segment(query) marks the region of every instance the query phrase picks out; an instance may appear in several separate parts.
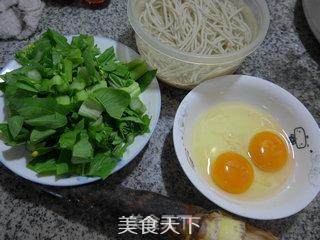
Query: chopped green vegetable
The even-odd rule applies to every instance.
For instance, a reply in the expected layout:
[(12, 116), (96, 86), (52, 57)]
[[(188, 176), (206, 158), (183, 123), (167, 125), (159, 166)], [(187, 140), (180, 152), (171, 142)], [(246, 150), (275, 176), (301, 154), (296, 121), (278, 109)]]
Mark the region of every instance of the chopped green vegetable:
[(59, 139), (59, 143), (61, 148), (70, 149), (72, 149), (76, 142), (77, 136), (79, 134), (79, 130), (78, 129), (74, 129), (76, 130), (66, 132), (61, 135)]
[(71, 102), (70, 97), (66, 95), (64, 96), (60, 96), (56, 98), (57, 103), (61, 105), (69, 105)]
[(157, 72), (157, 70), (151, 70), (153, 71), (149, 71), (144, 74), (141, 78), (137, 80), (138, 85), (139, 84), (141, 91), (141, 92), (145, 91), (145, 90), (149, 85), (155, 77)]
[(72, 72), (73, 64), (69, 59), (65, 59), (64, 62), (64, 72), (65, 80), (68, 82), (72, 82)]
[(56, 131), (52, 129), (41, 131), (35, 129), (35, 130), (32, 131), (30, 137), (30, 143), (32, 144), (36, 144), (43, 141), (44, 140), (55, 133)]
[(129, 93), (132, 100), (134, 98), (138, 98), (141, 93), (141, 91), (138, 83), (137, 82), (133, 82), (130, 86), (121, 88), (123, 90)]
[(10, 146), (15, 146), (25, 144), (33, 159), (26, 166), (40, 175), (54, 175), (58, 177), (63, 177), (75, 175), (96, 176), (103, 179), (107, 178), (120, 160), (129, 145), (133, 142), (135, 137), (149, 131), (150, 118), (145, 114), (146, 108), (139, 96), (147, 87), (155, 76), (156, 70), (149, 71), (146, 62), (140, 58), (127, 63), (122, 62), (116, 59), (115, 49), (111, 47), (107, 49), (101, 54), (94, 42), (93, 36), (85, 35), (74, 36), (70, 44), (67, 39), (54, 30), (50, 29), (35, 42), (16, 53), (16, 59), (22, 66), (18, 69), (0, 76), (5, 82), (0, 83), (0, 89), (4, 94), (9, 117), (7, 123), (0, 123), (0, 134), (5, 143)]
[(117, 164), (118, 163), (118, 159), (114, 157), (109, 153), (99, 153), (101, 154), (97, 154), (90, 164), (90, 170), (88, 174), (88, 175), (97, 176), (101, 177), (102, 179), (106, 179), (110, 174), (114, 168)]
[(94, 92), (94, 96), (103, 106), (108, 114), (112, 117), (118, 119), (121, 117), (124, 111), (128, 106), (130, 103), (130, 96), (126, 91), (119, 89), (106, 88), (102, 88)]
[(30, 125), (34, 127), (38, 127), (56, 129), (65, 126), (67, 123), (67, 119), (65, 116), (58, 113), (54, 113), (54, 114), (42, 116), (37, 118), (31, 119), (24, 121), (29, 125)]
[(56, 164), (54, 159), (47, 159), (49, 160), (43, 159), (38, 159), (36, 158), (27, 164), (27, 166), (28, 168), (34, 171), (38, 174), (43, 175), (50, 175), (56, 171)]
[(115, 57), (114, 48), (115, 47), (111, 47), (107, 49), (97, 58), (97, 60), (99, 64), (104, 64), (102, 63), (108, 62)]
[(8, 126), (12, 137), (15, 138), (17, 137), (20, 132), (22, 128), (23, 123), (23, 119), (22, 117), (17, 115), (18, 116), (14, 116), (8, 119)]
[(147, 62), (142, 62), (133, 69), (132, 69), (130, 73), (131, 77), (131, 79), (135, 81), (139, 79), (141, 77), (146, 73), (148, 72), (148, 67), (146, 63)]
[(78, 163), (82, 163), (91, 162), (91, 160), (93, 156), (93, 149), (91, 144), (87, 138), (82, 138), (73, 146), (72, 157), (72, 162), (77, 164)]
[(142, 101), (138, 98), (135, 98), (131, 100), (130, 107), (133, 111), (137, 111), (136, 112), (141, 114), (145, 113), (146, 109), (146, 108)]
[(85, 102), (83, 102), (80, 108), (78, 114), (84, 117), (90, 118), (94, 120), (98, 119), (101, 115), (102, 111), (103, 113), (103, 109), (102, 107), (96, 100), (88, 98)]
[(144, 60), (140, 58), (138, 58), (131, 61), (132, 62), (127, 63), (127, 65), (129, 69), (129, 70), (133, 70), (134, 69), (141, 64), (145, 63), (144, 62)]
[(88, 93), (84, 90), (82, 90), (80, 91), (75, 94), (75, 97), (76, 101), (82, 102), (86, 100), (87, 100), (88, 96)]
[(27, 74), (28, 77), (35, 80), (41, 80), (41, 78), (42, 78), (40, 73), (38, 73), (40, 72), (34, 69), (32, 70), (30, 70)]
[(70, 173), (71, 167), (70, 168), (71, 162), (72, 152), (67, 150), (61, 150), (59, 157), (56, 164), (56, 174), (59, 175), (66, 175)]

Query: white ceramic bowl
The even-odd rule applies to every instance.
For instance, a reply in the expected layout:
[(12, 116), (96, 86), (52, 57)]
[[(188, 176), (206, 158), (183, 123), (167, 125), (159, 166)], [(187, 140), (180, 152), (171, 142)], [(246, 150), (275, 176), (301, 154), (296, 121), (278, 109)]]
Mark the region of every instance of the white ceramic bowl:
[[(96, 177), (87, 177), (73, 176), (75, 177), (57, 179), (53, 176), (44, 176), (40, 177), (34, 172), (26, 167), (27, 160), (26, 159), (27, 152), (24, 147), (16, 148), (12, 148), (7, 146), (0, 140), (0, 161), (3, 165), (16, 174), (30, 181), (46, 185), (57, 186), (74, 186), (81, 185), (96, 181), (100, 179)], [(150, 132), (140, 136), (137, 136), (134, 141), (127, 149), (123, 157), (112, 173), (117, 172), (134, 159), (147, 143), (150, 139), (151, 135), (155, 128), (159, 118), (161, 106), (161, 98), (159, 86), (156, 77), (146, 90), (141, 95), (141, 99), (147, 107), (147, 114), (151, 117)], [(124, 61), (129, 61), (138, 57), (139, 55), (132, 49), (120, 43), (108, 38), (100, 37), (95, 37), (95, 43), (100, 48), (101, 52), (112, 46), (115, 48), (116, 54), (118, 59)], [(0, 71), (0, 75), (13, 70), (19, 67), (19, 64), (15, 61), (11, 61)], [(4, 99), (2, 94), (0, 97), (0, 109), (4, 109)], [(5, 114), (3, 110), (0, 113), (0, 122), (4, 121)], [(68, 39), (70, 42), (71, 38), (69, 35)]]
[[(193, 184), (209, 199), (221, 207), (233, 213), (246, 217), (257, 219), (277, 219), (286, 217), (294, 214), (306, 207), (318, 193), (320, 189), (320, 130), (315, 120), (301, 102), (288, 92), (280, 87), (268, 81), (254, 77), (239, 75), (233, 75), (218, 78), (204, 82), (194, 89), (184, 98), (177, 111), (174, 122), (173, 135), (175, 150), (181, 165), (184, 171)], [(278, 193), (260, 200), (245, 200), (237, 198), (224, 192), (208, 182), (197, 172), (190, 154), (191, 150), (188, 140), (191, 136), (193, 127), (200, 115), (216, 104), (227, 102), (240, 102), (249, 104), (273, 116), (280, 124), (287, 134), (291, 135), (291, 139), (296, 138), (296, 144), (293, 144), (294, 157), (293, 170), (286, 186)]]

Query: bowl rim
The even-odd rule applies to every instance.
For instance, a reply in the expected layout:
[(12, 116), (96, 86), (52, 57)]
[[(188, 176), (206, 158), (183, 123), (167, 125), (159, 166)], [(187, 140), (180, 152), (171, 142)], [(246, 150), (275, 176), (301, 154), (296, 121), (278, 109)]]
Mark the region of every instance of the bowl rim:
[(265, 0), (251, 0), (258, 4), (260, 12), (262, 12), (261, 16), (262, 18), (262, 28), (258, 30), (258, 33), (255, 39), (251, 43), (237, 51), (231, 53), (211, 55), (205, 55), (190, 53), (183, 52), (173, 47), (163, 43), (158, 40), (154, 37), (140, 25), (140, 23), (133, 11), (135, 5), (134, 3), (139, 0), (128, 0), (127, 5), (127, 13), (129, 21), (137, 36), (141, 39), (152, 48), (156, 51), (168, 57), (178, 60), (190, 63), (205, 64), (219, 64), (223, 63), (224, 64), (238, 61), (244, 58), (256, 50), (261, 44), (264, 40), (267, 34), (269, 28), (270, 22), (270, 12), (267, 4)]
[(185, 154), (185, 148), (182, 142), (181, 135), (183, 135), (179, 126), (179, 120), (187, 103), (189, 97), (200, 88), (202, 88), (210, 82), (219, 80), (226, 81), (233, 78), (242, 77), (250, 78), (251, 82), (258, 81), (270, 88), (277, 88), (282, 94), (286, 94), (286, 98), (290, 98), (296, 102), (296, 104), (301, 106), (303, 110), (302, 114), (305, 114), (313, 127), (318, 127), (317, 136), (320, 142), (320, 130), (318, 124), (305, 106), (294, 96), (283, 88), (269, 81), (256, 77), (244, 75), (227, 75), (225, 76), (219, 77), (205, 81), (188, 93), (181, 102), (176, 112), (173, 127), (173, 139), (175, 151), (181, 167), (188, 178), (197, 189), (207, 198), (212, 202), (224, 209), (235, 214), (252, 219), (265, 220), (271, 220), (284, 218), (296, 214), (305, 208), (317, 195), (320, 191), (320, 185), (315, 187), (313, 191), (309, 194), (307, 199), (294, 207), (295, 208), (288, 208), (283, 212), (278, 212), (266, 214), (262, 212), (249, 211), (240, 207), (239, 203), (231, 202), (224, 198), (216, 194), (212, 194), (211, 190), (208, 190), (207, 184), (194, 170), (189, 163), (186, 155)]

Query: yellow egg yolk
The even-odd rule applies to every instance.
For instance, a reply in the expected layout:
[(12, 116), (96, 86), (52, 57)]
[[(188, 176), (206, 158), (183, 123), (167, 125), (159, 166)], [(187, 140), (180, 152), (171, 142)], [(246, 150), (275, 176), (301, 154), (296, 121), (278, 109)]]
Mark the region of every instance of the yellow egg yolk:
[(216, 185), (217, 185), (222, 189), (230, 193), (237, 194), (245, 192), (251, 185), (253, 181), (254, 177), (254, 173), (253, 169), (248, 160), (239, 154), (232, 152), (227, 152), (218, 156), (214, 162), (211, 169), (211, 176)]
[(268, 131), (264, 131), (257, 134), (251, 139), (249, 147), (249, 153), (252, 160), (255, 165), (259, 168), (264, 171), (273, 172), (280, 170), (285, 164), (288, 158), (288, 150), (286, 144), (283, 139), (283, 138), (272, 132)]

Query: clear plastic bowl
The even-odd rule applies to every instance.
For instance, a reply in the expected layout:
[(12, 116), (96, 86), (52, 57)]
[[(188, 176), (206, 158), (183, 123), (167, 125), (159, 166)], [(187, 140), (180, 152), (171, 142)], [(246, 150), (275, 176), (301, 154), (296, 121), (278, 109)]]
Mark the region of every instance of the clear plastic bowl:
[[(248, 55), (255, 51), (263, 41), (265, 37), (269, 26), (270, 18), (268, 7), (265, 0), (243, 0), (251, 11), (248, 11), (249, 18), (247, 20), (253, 33), (253, 39), (250, 44), (238, 51), (226, 54), (208, 55), (203, 55), (183, 52), (159, 41), (143, 28), (139, 21), (140, 13), (144, 10), (146, 0), (128, 0), (128, 6), (127, 10), (130, 23), (134, 30), (137, 46), (140, 53), (146, 60), (148, 64), (158, 70), (157, 77), (161, 80), (169, 84), (179, 88), (190, 89), (194, 87), (203, 81), (219, 76), (230, 74), (234, 72)], [(236, 0), (240, 2), (241, 0)]]

